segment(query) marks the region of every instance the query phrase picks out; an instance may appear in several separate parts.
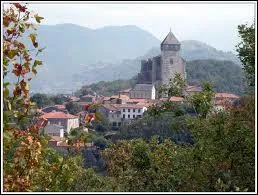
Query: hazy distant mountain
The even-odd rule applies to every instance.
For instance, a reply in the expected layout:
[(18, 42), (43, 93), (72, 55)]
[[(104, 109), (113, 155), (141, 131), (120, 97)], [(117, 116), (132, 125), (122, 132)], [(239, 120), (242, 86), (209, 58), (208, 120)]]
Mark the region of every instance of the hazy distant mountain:
[[(42, 58), (44, 65), (40, 67), (39, 72), (36, 79), (32, 80), (32, 88), (33, 92), (40, 91), (47, 93), (60, 92), (68, 92), (69, 89), (74, 89), (79, 87), (83, 84), (88, 84), (102, 80), (112, 80), (120, 78), (130, 78), (138, 72), (140, 68), (140, 60), (160, 54), (159, 46), (161, 41), (148, 32), (135, 26), (110, 26), (94, 30), (84, 27), (72, 24), (60, 24), (58, 25), (40, 25), (38, 32), (39, 42), (42, 46), (46, 46)], [(235, 56), (231, 53), (226, 53), (218, 50), (198, 41), (182, 41), (182, 55), (186, 60), (203, 59), (212, 59), (237, 61)]]
[[(192, 60), (205, 59), (224, 60), (231, 61), (239, 65), (242, 63), (239, 60), (236, 55), (235, 55), (231, 52), (225, 52), (217, 49), (205, 43), (199, 41), (193, 40), (183, 40), (185, 41), (181, 41), (181, 55), (184, 59), (188, 61)], [(152, 56), (159, 55), (160, 53), (160, 49), (159, 47), (155, 47), (148, 51), (146, 55), (147, 56), (151, 57)]]

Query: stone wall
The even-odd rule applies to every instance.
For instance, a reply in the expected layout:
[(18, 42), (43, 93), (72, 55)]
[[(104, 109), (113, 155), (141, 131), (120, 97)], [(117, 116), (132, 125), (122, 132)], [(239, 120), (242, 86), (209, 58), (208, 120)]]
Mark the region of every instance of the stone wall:
[(171, 78), (172, 81), (176, 73), (180, 73), (183, 78), (185, 77), (184, 75), (185, 72), (184, 68), (185, 64), (182, 58), (180, 57), (178, 52), (177, 51), (165, 50), (163, 52), (162, 50), (161, 59), (162, 63), (161, 72), (162, 83), (164, 84), (168, 84)]

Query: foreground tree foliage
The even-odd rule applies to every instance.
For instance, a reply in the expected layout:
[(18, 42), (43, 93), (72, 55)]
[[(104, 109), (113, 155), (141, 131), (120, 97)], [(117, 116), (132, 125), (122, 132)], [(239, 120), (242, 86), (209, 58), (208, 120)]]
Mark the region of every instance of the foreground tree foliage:
[[(31, 123), (24, 129), (20, 128), (28, 116), (34, 104), (30, 101), (29, 94), (29, 82), (32, 78), (31, 72), (36, 75), (38, 65), (42, 65), (42, 61), (34, 59), (42, 49), (37, 41), (36, 33), (36, 29), (32, 22), (40, 23), (43, 18), (38, 15), (28, 11), (27, 7), (18, 3), (12, 3), (9, 7), (4, 9), (3, 16), (4, 33), (3, 40), (3, 56), (4, 84), (4, 105), (3, 112), (4, 116), (3, 145), (3, 183), (4, 191), (13, 192), (36, 191), (73, 191), (76, 184), (77, 175), (83, 174), (92, 176), (93, 172), (89, 172), (83, 168), (82, 159), (80, 156), (62, 155), (47, 146), (48, 140), (45, 136), (39, 134), (39, 130), (44, 125), (45, 121), (38, 121), (35, 123)], [(21, 41), (21, 37), (25, 36), (26, 32), (30, 32), (29, 37), (34, 48), (30, 48)], [(18, 81), (12, 84), (5, 81), (5, 79), (10, 74), (14, 74)], [(95, 184), (94, 177), (88, 180), (91, 185), (87, 186), (87, 190), (92, 191), (96, 188), (91, 188)]]
[(244, 69), (248, 83), (249, 86), (255, 86), (255, 27), (254, 23), (249, 26), (247, 24), (243, 25), (243, 24), (238, 26), (238, 32), (241, 39), (241, 41), (237, 46), (237, 50), (239, 58), (243, 64), (244, 66), (243, 70)]
[(194, 144), (188, 145), (180, 145), (167, 140), (160, 143), (159, 139), (155, 138), (148, 142), (141, 140), (121, 141), (104, 151), (104, 156), (107, 160), (108, 176), (114, 178), (116, 183), (126, 191), (193, 191), (255, 191), (255, 159), (254, 118), (243, 119), (244, 114), (251, 112), (254, 113), (254, 103), (254, 99), (244, 99), (242, 105), (234, 109), (227, 113), (222, 112), (205, 118), (201, 117), (191, 117), (187, 118), (187, 122), (188, 128), (193, 136)]
[[(255, 99), (254, 95), (248, 95), (242, 98), (236, 106), (230, 110), (209, 115), (210, 104), (213, 91), (209, 85), (204, 85), (204, 91), (194, 96), (191, 102), (196, 109), (199, 115), (195, 117), (188, 116), (179, 106), (166, 102), (160, 107), (150, 109), (148, 118), (135, 129), (139, 135), (146, 124), (154, 124), (157, 133), (155, 134), (153, 128), (150, 134), (142, 134), (149, 139), (119, 140), (110, 146), (103, 138), (98, 140), (107, 168), (106, 176), (96, 174), (94, 170), (84, 168), (82, 156), (77, 147), (80, 142), (86, 143), (90, 138), (84, 131), (72, 131), (69, 138), (70, 150), (65, 153), (60, 153), (53, 149), (48, 147), (48, 138), (38, 132), (47, 122), (43, 120), (33, 120), (22, 128), (35, 104), (30, 101), (29, 92), (29, 82), (32, 78), (32, 73), (36, 75), (38, 66), (44, 63), (36, 59), (38, 53), (42, 51), (36, 37), (35, 28), (31, 21), (40, 22), (43, 18), (38, 15), (28, 11), (27, 7), (18, 3), (14, 3), (4, 10), (3, 17), (4, 32), (3, 43), (3, 60), (4, 82), (3, 101), (4, 105), (3, 112), (4, 116), (3, 125), (3, 183), (4, 191), (9, 192), (48, 191), (58, 192), (87, 191), (157, 191), (180, 192), (185, 191), (189, 192), (200, 191), (255, 191)], [(184, 144), (167, 139), (171, 132), (164, 130), (172, 126), (172, 129), (186, 130), (191, 134), (192, 144)], [(30, 32), (28, 37), (31, 41), (33, 48), (31, 49), (21, 41), (21, 37), (25, 35), (28, 30)], [(12, 73), (18, 80), (14, 83), (9, 83), (4, 79)], [(169, 120), (170, 124), (164, 128), (161, 124)], [(176, 88), (173, 93), (180, 93), (180, 88)], [(164, 135), (163, 140), (158, 137), (153, 135)], [(159, 121), (151, 122), (157, 117)]]

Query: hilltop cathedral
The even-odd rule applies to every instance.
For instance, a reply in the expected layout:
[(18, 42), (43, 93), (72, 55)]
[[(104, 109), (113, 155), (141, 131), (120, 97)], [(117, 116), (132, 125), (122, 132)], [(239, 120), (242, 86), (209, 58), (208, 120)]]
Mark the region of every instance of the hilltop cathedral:
[(180, 49), (181, 45), (180, 43), (171, 31), (170, 31), (166, 37), (161, 44), (161, 55), (156, 56), (151, 59), (141, 61), (141, 70), (138, 74), (137, 83), (135, 87), (130, 91), (130, 98), (138, 98), (155, 99), (155, 86), (159, 86), (162, 84), (168, 84), (170, 80), (174, 80), (175, 73), (181, 74), (182, 78), (186, 79), (185, 66), (185, 62), (183, 58), (179, 54)]

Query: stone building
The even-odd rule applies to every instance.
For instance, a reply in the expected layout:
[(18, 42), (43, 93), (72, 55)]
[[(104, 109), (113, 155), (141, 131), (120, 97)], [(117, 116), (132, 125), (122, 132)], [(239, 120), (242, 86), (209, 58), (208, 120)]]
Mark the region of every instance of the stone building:
[(79, 127), (79, 121), (78, 117), (70, 114), (67, 114), (62, 112), (58, 112), (52, 111), (54, 112), (47, 113), (43, 115), (42, 115), (38, 118), (42, 118), (47, 120), (48, 125), (52, 124), (56, 124), (64, 127), (65, 132), (69, 133), (71, 129)]
[[(180, 43), (171, 31), (170, 31), (166, 37), (162, 42), (160, 47), (161, 49), (161, 55), (154, 57), (150, 59), (141, 61), (141, 70), (138, 74), (137, 83), (134, 89), (130, 90), (130, 94), (135, 94), (133, 98), (144, 98), (151, 99), (151, 96), (140, 97), (136, 94), (143, 94), (141, 93), (136, 93), (139, 84), (156, 85), (154, 86), (158, 87), (162, 84), (168, 84), (170, 80), (173, 80), (176, 73), (179, 73), (184, 79), (186, 75), (185, 72), (185, 62), (183, 58), (179, 54), (181, 47)], [(153, 90), (149, 86), (148, 90)], [(146, 95), (152, 92), (147, 93), (145, 91)]]
[(42, 130), (43, 133), (48, 135), (51, 136), (64, 137), (64, 126), (59, 125), (55, 124), (49, 124), (45, 126)]
[(142, 98), (151, 99), (155, 99), (155, 86), (152, 84), (136, 84), (136, 85), (133, 90), (130, 90), (130, 97), (131, 99), (136, 98)]

